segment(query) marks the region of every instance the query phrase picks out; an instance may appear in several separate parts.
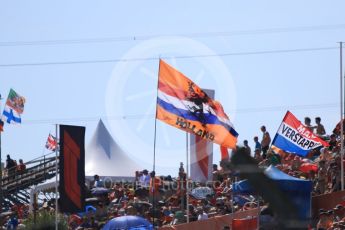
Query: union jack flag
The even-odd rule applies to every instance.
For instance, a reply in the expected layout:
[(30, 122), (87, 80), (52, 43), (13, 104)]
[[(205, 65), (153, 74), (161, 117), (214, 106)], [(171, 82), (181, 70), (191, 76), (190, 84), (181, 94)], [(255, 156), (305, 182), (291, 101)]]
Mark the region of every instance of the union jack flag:
[(54, 151), (57, 149), (58, 145), (58, 143), (57, 138), (50, 134), (49, 135), (47, 139), (45, 147), (49, 150)]

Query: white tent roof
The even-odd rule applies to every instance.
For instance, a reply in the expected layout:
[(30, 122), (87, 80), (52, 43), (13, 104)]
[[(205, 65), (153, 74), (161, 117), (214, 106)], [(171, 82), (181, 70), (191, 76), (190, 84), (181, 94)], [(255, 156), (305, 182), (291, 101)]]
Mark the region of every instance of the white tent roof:
[(92, 176), (96, 174), (100, 176), (121, 177), (134, 177), (136, 171), (140, 169), (140, 168), (120, 147), (114, 140), (105, 126), (101, 119), (98, 124), (95, 132), (89, 144), (86, 149), (85, 172), (86, 176)]

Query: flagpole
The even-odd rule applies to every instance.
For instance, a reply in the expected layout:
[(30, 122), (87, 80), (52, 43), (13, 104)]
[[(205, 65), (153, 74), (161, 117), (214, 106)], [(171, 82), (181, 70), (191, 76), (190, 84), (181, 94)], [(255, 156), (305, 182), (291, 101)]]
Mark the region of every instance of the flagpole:
[[(2, 160), (1, 145), (2, 145), (1, 140), (1, 133), (2, 133), (0, 130), (0, 214), (2, 210), (3, 198), (2, 182), (2, 171), (3, 169), (2, 164)], [(2, 101), (1, 93), (0, 95), (0, 113), (1, 111), (1, 99)], [(3, 116), (0, 116), (0, 120), (2, 117)]]
[[(55, 193), (56, 191), (55, 200), (55, 229), (58, 230), (58, 147), (56, 147), (55, 150), (55, 158), (56, 156), (55, 165), (56, 176)], [(58, 138), (58, 124), (56, 124), (56, 138)]]
[(189, 135), (187, 131), (186, 133), (186, 206), (187, 214), (186, 212), (187, 223), (189, 223), (189, 193), (188, 195), (189, 191), (189, 156), (188, 158), (189, 153), (188, 149), (189, 145), (188, 140), (188, 135)]
[[(159, 62), (158, 77), (157, 81), (156, 96), (156, 110), (155, 114), (154, 131), (154, 136), (153, 161), (153, 170), (155, 173), (156, 155), (156, 142), (157, 124), (157, 111), (158, 93), (159, 82), (160, 64), (160, 59), (159, 57)], [(155, 178), (153, 178), (153, 200), (152, 198), (153, 204), (152, 202), (153, 208), (153, 230), (155, 227), (155, 207), (156, 209), (155, 200)], [(151, 179), (152, 181), (152, 178)]]
[(159, 64), (158, 77), (157, 81), (156, 96), (156, 110), (155, 114), (154, 131), (154, 143), (153, 160), (153, 171), (155, 171), (156, 154), (156, 138), (157, 122), (157, 109), (158, 95), (159, 81), (160, 65), (160, 61)]
[[(277, 136), (279, 130), (281, 126), (281, 122), (280, 125), (279, 125), (275, 135), (273, 139), (269, 145), (269, 151), (272, 147), (273, 143), (274, 143)], [(284, 121), (288, 114), (288, 112), (290, 112), (288, 109), (286, 113), (284, 116), (283, 120), (281, 121)], [(267, 129), (266, 130), (267, 132)]]
[(341, 157), (341, 190), (344, 190), (344, 168), (343, 164), (344, 152), (344, 138), (343, 121), (344, 117), (343, 104), (343, 81), (342, 56), (342, 42), (340, 42), (340, 113), (341, 131), (340, 137), (341, 145), (340, 155)]

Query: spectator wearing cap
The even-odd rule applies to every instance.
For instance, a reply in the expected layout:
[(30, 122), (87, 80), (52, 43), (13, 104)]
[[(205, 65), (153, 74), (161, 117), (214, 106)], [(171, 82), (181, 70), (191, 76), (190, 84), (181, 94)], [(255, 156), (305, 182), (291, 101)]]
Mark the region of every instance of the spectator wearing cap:
[(326, 134), (325, 128), (324, 127), (321, 123), (321, 119), (320, 117), (316, 117), (315, 119), (316, 127), (315, 125), (316, 130), (316, 134), (320, 136), (322, 136)]

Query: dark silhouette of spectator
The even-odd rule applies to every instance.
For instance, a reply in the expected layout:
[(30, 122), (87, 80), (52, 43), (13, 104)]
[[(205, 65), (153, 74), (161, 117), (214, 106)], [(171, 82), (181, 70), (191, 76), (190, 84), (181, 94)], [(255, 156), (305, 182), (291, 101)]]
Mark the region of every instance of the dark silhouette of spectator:
[(6, 167), (8, 174), (8, 176), (10, 179), (14, 179), (15, 177), (15, 173), (16, 167), (15, 167), (16, 165), (14, 160), (12, 159), (11, 159), (10, 155), (7, 155), (6, 163)]
[(257, 136), (255, 136), (254, 139), (255, 146), (255, 150), (258, 149), (260, 149), (261, 152), (261, 145), (259, 141), (257, 140), (259, 140)]
[(305, 117), (304, 122), (305, 126), (310, 129), (311, 132), (314, 132), (315, 127), (311, 125), (311, 119), (309, 117)]
[(22, 159), (19, 159), (19, 164), (17, 166), (17, 170), (19, 174), (23, 174), (24, 173), (26, 169), (26, 165), (24, 164)]
[(265, 126), (261, 126), (261, 130), (263, 134), (262, 140), (261, 142), (262, 156), (265, 160), (266, 159), (266, 155), (269, 148), (269, 146), (271, 142), (270, 134), (267, 131)]
[(315, 119), (316, 127), (315, 125), (316, 130), (316, 134), (320, 136), (322, 136), (326, 134), (325, 128), (324, 127), (321, 123), (321, 119), (320, 117), (316, 117)]
[(244, 144), (245, 153), (250, 156), (251, 154), (251, 149), (248, 144), (248, 140), (244, 140), (243, 144)]

